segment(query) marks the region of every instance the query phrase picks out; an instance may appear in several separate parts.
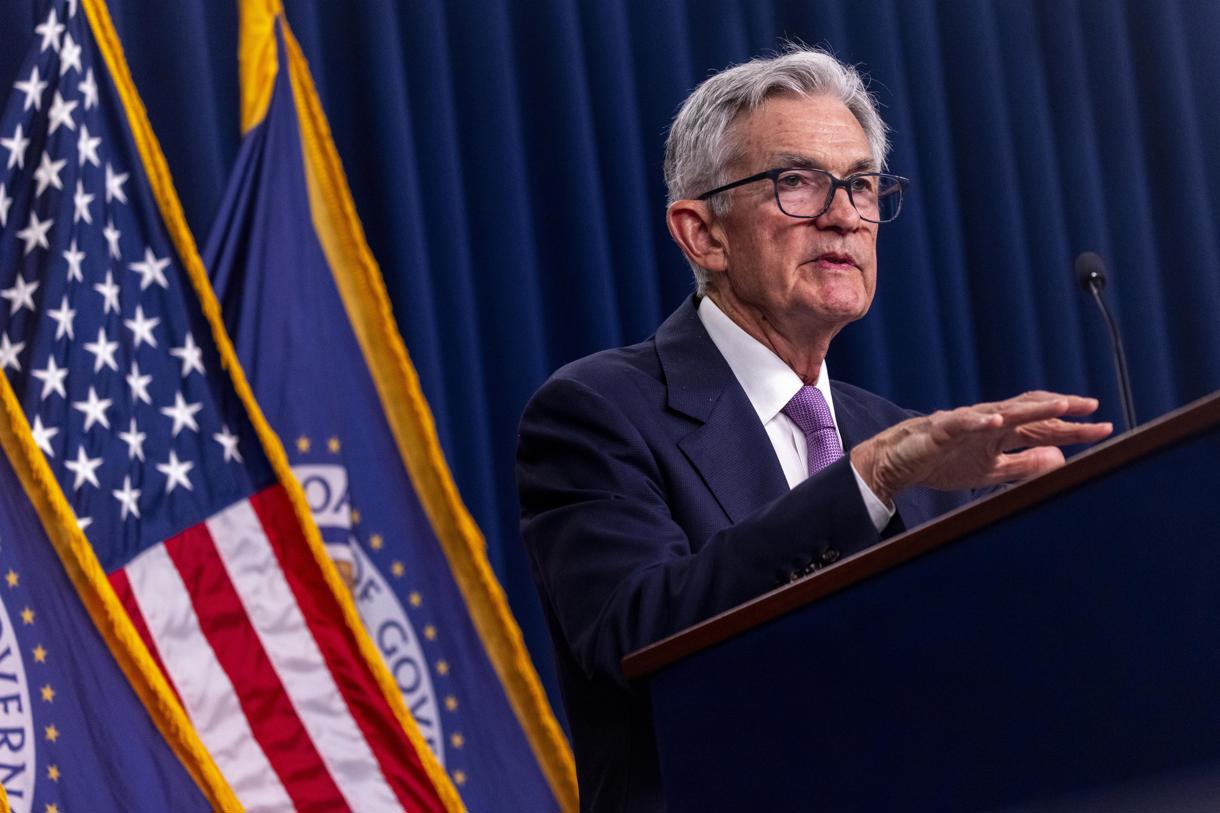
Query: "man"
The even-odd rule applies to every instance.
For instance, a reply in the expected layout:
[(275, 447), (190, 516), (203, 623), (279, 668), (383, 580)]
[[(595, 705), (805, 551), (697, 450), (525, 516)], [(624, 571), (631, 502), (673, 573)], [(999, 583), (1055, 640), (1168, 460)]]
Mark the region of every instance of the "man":
[(833, 336), (868, 310), (875, 289), (877, 225), (898, 215), (904, 180), (882, 172), (888, 147), (884, 126), (859, 74), (823, 52), (795, 50), (722, 71), (699, 86), (683, 105), (670, 129), (666, 158), (669, 230), (694, 270), (698, 292), (641, 344), (597, 354), (560, 369), (532, 399), (523, 417), (517, 462), (525, 538), (550, 625), (572, 734), (584, 811), (662, 811), (663, 805), (648, 699), (621, 676), (620, 660), (627, 653), (969, 501), (973, 489), (1027, 478), (1063, 464), (1059, 445), (1096, 441), (1111, 432), (1110, 425), (1062, 421), (1094, 411), (1092, 399), (1041, 393), (919, 417), (850, 385), (829, 381), (824, 359)]

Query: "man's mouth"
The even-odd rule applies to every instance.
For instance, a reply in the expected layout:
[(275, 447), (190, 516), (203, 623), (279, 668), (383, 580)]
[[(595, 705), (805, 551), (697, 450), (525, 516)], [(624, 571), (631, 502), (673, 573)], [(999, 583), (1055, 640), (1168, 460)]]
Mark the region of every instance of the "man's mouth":
[(853, 257), (849, 254), (838, 252), (826, 252), (815, 257), (811, 264), (820, 269), (831, 270), (846, 270), (856, 268), (856, 263)]

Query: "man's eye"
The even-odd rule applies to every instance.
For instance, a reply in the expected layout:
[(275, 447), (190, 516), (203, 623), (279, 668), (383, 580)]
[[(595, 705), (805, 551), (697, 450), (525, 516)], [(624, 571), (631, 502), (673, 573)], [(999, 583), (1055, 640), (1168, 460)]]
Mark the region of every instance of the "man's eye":
[(877, 179), (872, 176), (857, 176), (851, 180), (851, 188), (853, 192), (859, 192), (870, 193), (875, 191), (877, 184)]
[(778, 180), (781, 187), (789, 189), (796, 189), (808, 186), (812, 184), (812, 179), (807, 173), (795, 172), (781, 174)]

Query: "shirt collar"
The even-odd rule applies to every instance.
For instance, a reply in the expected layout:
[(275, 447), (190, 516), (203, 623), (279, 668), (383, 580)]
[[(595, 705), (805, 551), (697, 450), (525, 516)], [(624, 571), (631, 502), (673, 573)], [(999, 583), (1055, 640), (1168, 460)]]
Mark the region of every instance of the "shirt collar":
[[(697, 314), (713, 342), (724, 358), (749, 399), (761, 422), (766, 425), (776, 416), (803, 385), (801, 378), (770, 349), (749, 334), (724, 313), (709, 297), (703, 297), (698, 306)], [(826, 400), (837, 426), (830, 389), (827, 365), (823, 360), (816, 385)]]

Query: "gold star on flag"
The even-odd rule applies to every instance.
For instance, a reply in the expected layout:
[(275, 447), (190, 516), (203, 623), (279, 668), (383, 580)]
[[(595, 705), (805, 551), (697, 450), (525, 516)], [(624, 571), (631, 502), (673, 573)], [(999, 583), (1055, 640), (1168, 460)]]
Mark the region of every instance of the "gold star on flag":
[(350, 516), (352, 524), (356, 525), (360, 524), (361, 520), (361, 514), (358, 508), (352, 508), (350, 512)]
[(459, 749), (463, 747), (464, 743), (464, 736), (460, 733), (454, 733), (450, 739), (451, 745), (455, 748)]
[(412, 607), (418, 608), (422, 603), (422, 596), (416, 591), (412, 591), (409, 595), (408, 600)]
[(58, 781), (62, 775), (57, 765), (52, 764), (48, 766), (47, 773), (48, 778), (52, 781)]
[(373, 550), (380, 550), (384, 545), (384, 540), (381, 534), (372, 534), (370, 538), (370, 545)]
[(425, 626), (424, 631), (425, 638), (431, 641), (436, 639), (437, 635), (437, 631), (434, 625), (429, 624)]
[(33, 624), (35, 615), (34, 611), (27, 606), (21, 610), (21, 617), (24, 624), (29, 625)]
[(305, 436), (299, 436), (296, 441), (296, 446), (299, 452), (303, 454), (309, 452), (311, 447), (311, 443), (309, 438)]
[(47, 653), (44, 647), (40, 644), (34, 648), (33, 653), (35, 661), (39, 663), (45, 662)]
[(19, 584), (19, 577), (18, 573), (11, 569), (7, 573), (5, 578), (9, 587), (14, 588)]
[(327, 444), (328, 451), (336, 455), (341, 449), (341, 444), (339, 438), (335, 436), (333, 436), (328, 439)]
[(444, 702), (446, 710), (452, 712), (456, 710), (458, 706), (458, 702), (455, 696), (450, 695), (445, 698)]
[(45, 807), (45, 813), (60, 813), (57, 805), (53, 803), (48, 803)]
[(43, 701), (48, 702), (53, 702), (56, 693), (50, 684), (45, 684), (40, 690)]
[(436, 665), (436, 672), (442, 676), (446, 676), (449, 672), (449, 666), (446, 660), (439, 660)]
[(466, 780), (466, 774), (461, 770), (455, 770), (453, 774), (453, 780), (456, 784), (460, 786), (465, 784)]
[(391, 566), (391, 571), (394, 576), (400, 578), (404, 575), (405, 567), (401, 561), (394, 561)]
[(59, 732), (55, 725), (51, 724), (44, 728), (46, 739), (51, 742), (56, 742), (59, 737)]

